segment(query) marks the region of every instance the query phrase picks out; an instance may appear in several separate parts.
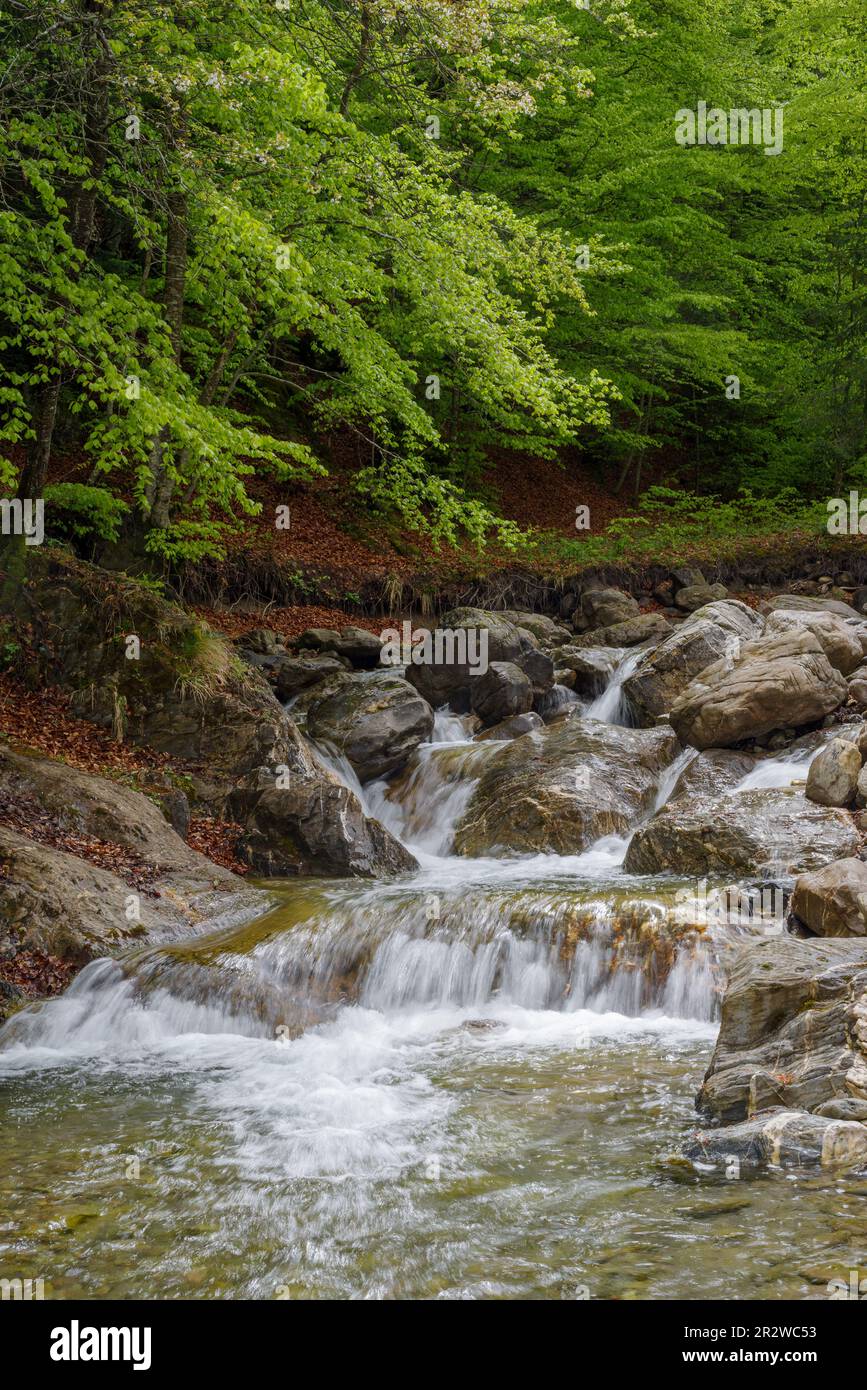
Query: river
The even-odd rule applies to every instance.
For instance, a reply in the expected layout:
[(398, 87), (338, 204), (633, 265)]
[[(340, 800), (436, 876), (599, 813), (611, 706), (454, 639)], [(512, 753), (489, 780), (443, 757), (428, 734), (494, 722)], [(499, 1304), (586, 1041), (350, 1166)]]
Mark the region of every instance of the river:
[[(472, 741), (458, 717), (441, 711), (432, 737), (397, 783), (357, 788), (369, 807), (414, 851), (421, 868), (411, 880), (393, 883), (300, 880), (268, 884), (275, 906), (251, 922), (213, 922), (206, 934), (89, 965), (63, 997), (19, 1013), (0, 1034), (0, 1275), (43, 1279), (54, 1298), (585, 1299), (796, 1298), (822, 1292), (829, 1278), (847, 1276), (867, 1231), (861, 1179), (785, 1174), (736, 1181), (687, 1169), (676, 1149), (697, 1123), (692, 1102), (715, 1042), (723, 939), (690, 928), (678, 879), (629, 876), (621, 868), (628, 840), (609, 836), (580, 855), (469, 859), (450, 853), (452, 832), (493, 743)], [(561, 718), (623, 719), (619, 691), (629, 658), (589, 709), (565, 706)], [(769, 759), (741, 785), (785, 785), (805, 775), (808, 758)], [(661, 776), (655, 809), (665, 803), (689, 754)], [(354, 783), (349, 766), (331, 756), (337, 774)]]

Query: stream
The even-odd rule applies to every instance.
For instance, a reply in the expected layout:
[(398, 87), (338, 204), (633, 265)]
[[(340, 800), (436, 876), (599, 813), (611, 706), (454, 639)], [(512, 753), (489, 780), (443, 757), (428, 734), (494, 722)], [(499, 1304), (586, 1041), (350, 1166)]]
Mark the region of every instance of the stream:
[[(674, 1155), (696, 1123), (693, 1101), (714, 1044), (723, 956), (737, 929), (696, 931), (682, 907), (685, 881), (624, 874), (627, 839), (608, 835), (581, 854), (465, 859), (451, 852), (452, 833), (496, 741), (472, 741), (463, 719), (441, 710), (432, 737), (397, 780), (359, 787), (348, 763), (323, 749), (318, 753), (417, 857), (419, 871), (404, 881), (270, 880), (274, 908), (249, 921), (89, 965), (62, 997), (20, 1012), (0, 1031), (0, 1274), (45, 1280), (47, 1296), (58, 1298), (596, 1299), (799, 1298), (823, 1293), (829, 1278), (847, 1276), (867, 1233), (861, 1179), (786, 1174), (734, 1181), (691, 1171)], [(619, 690), (634, 658), (630, 652), (589, 708), (567, 700), (558, 717), (625, 722)], [(732, 791), (791, 783), (806, 776), (808, 754), (766, 759)], [(664, 805), (693, 754), (685, 752), (661, 775), (653, 811)]]

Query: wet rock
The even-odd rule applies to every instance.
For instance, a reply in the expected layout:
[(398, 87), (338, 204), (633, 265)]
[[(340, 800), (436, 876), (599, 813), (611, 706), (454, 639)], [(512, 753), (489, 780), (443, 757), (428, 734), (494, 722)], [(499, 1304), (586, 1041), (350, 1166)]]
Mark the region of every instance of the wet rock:
[(671, 630), (671, 625), (662, 613), (641, 614), (606, 627), (598, 627), (576, 639), (574, 645), (593, 647), (630, 647), (652, 639), (665, 637)]
[(304, 690), (323, 681), (329, 677), (342, 675), (346, 670), (342, 662), (335, 656), (323, 652), (297, 656), (283, 655), (275, 664), (272, 671), (272, 678), (276, 695), (282, 701), (288, 701)]
[(624, 683), (623, 693), (635, 722), (646, 727), (652, 726), (658, 716), (668, 711), (693, 678), (728, 651), (739, 652), (741, 643), (761, 634), (763, 623), (747, 606), (736, 601), (710, 603), (697, 610), (642, 659), (638, 667)]
[(823, 1168), (835, 1171), (859, 1171), (867, 1165), (867, 1127), (860, 1123), (820, 1117), (801, 1111), (779, 1108), (756, 1116), (742, 1123), (695, 1134), (684, 1149), (684, 1156), (703, 1170), (716, 1169), (733, 1177), (759, 1172), (770, 1166), (788, 1169)]
[(499, 855), (532, 852), (577, 853), (605, 834), (624, 834), (633, 827), (637, 816), (653, 804), (659, 775), (675, 754), (678, 746), (670, 729), (633, 730), (571, 718), (519, 739), (493, 754), (484, 766), (477, 786), (456, 832), (455, 852), (466, 855)]
[(586, 626), (590, 628), (605, 628), (633, 618), (639, 614), (638, 602), (631, 596), (622, 591), (612, 588), (589, 590), (581, 595), (580, 612)]
[(824, 937), (840, 937), (863, 936), (867, 933), (867, 864), (855, 857), (848, 857), (833, 862), (818, 870), (801, 875), (797, 880), (791, 902), (791, 909), (795, 916), (815, 934)]
[(728, 591), (724, 585), (701, 583), (684, 587), (677, 590), (674, 597), (675, 606), (683, 611), (692, 612), (713, 602), (726, 599)]
[(434, 722), (433, 710), (412, 685), (395, 673), (383, 672), (351, 676), (308, 710), (307, 727), (311, 736), (345, 755), (362, 782), (387, 775), (402, 766), (419, 745), (430, 738)]
[(473, 682), (471, 689), (471, 710), (480, 717), (485, 725), (493, 725), (513, 716), (523, 714), (530, 710), (533, 702), (533, 686), (527, 675), (512, 662), (493, 662), (485, 673)]
[(686, 767), (676, 782), (671, 794), (670, 800), (681, 797), (712, 802), (725, 792), (738, 786), (757, 765), (758, 759), (748, 753), (724, 749), (699, 752)]
[(799, 628), (809, 630), (815, 635), (831, 665), (844, 675), (849, 675), (859, 666), (863, 658), (862, 647), (855, 628), (836, 613), (827, 611), (778, 610), (769, 614), (765, 629), (767, 635)]
[(477, 737), (478, 741), (497, 740), (510, 740), (543, 727), (543, 721), (539, 714), (532, 710), (508, 718), (481, 733)]
[(285, 777), (282, 787), (271, 769), (262, 767), (252, 774), (228, 797), (227, 812), (246, 828), (239, 853), (257, 873), (269, 876), (292, 876), (298, 874), (375, 877), (417, 869), (415, 858), (377, 821), (364, 815), (357, 797), (345, 786), (310, 762), (308, 774)]
[(579, 693), (593, 697), (602, 692), (608, 684), (626, 650), (608, 647), (580, 647), (571, 644), (556, 648), (552, 655), (556, 668), (564, 667), (572, 672), (574, 677), (573, 688)]
[(865, 1049), (867, 1006), (867, 941), (784, 937), (751, 941), (737, 950), (731, 962), (716, 1047), (696, 1104), (701, 1111), (727, 1123), (779, 1106), (812, 1112), (825, 1103), (840, 1098), (867, 1099), (867, 1055)]
[(627, 872), (648, 874), (668, 871), (697, 876), (733, 872), (785, 877), (819, 867), (856, 851), (860, 840), (849, 813), (807, 802), (798, 791), (786, 788), (750, 790), (708, 801), (681, 796), (672, 799), (650, 821), (636, 829), (623, 865)]
[(808, 799), (821, 805), (841, 807), (849, 805), (855, 798), (862, 761), (861, 755), (856, 744), (843, 738), (832, 738), (820, 751), (812, 761), (807, 777), (805, 794)]
[(784, 725), (796, 727), (822, 718), (838, 707), (847, 694), (844, 678), (830, 665), (816, 637), (808, 631), (792, 630), (744, 644), (737, 659), (721, 658), (702, 671), (673, 703), (669, 714), (680, 741), (700, 749), (729, 746), (744, 739), (767, 734)]

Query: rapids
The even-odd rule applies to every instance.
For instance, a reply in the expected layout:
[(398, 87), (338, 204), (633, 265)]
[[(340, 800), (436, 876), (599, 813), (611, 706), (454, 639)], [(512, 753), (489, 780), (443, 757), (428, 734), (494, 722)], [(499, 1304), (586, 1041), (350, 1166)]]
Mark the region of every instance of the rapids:
[[(348, 763), (328, 748), (313, 750), (417, 856), (419, 872), (400, 881), (269, 881), (274, 908), (250, 921), (219, 922), (195, 938), (149, 946), (86, 967), (63, 996), (15, 1014), (0, 1035), (0, 1276), (42, 1278), (53, 1297), (595, 1298), (799, 1296), (806, 1278), (786, 1255), (791, 1244), (846, 1262), (846, 1238), (827, 1239), (827, 1215), (857, 1201), (815, 1179), (801, 1184), (701, 1181), (667, 1158), (693, 1125), (692, 1100), (715, 1038), (721, 957), (733, 935), (697, 924), (686, 907), (695, 886), (669, 877), (637, 878), (621, 868), (629, 839), (609, 835), (580, 854), (466, 859), (451, 853), (454, 831), (496, 741), (474, 742), (465, 719), (440, 710), (432, 737), (398, 778), (360, 787)], [(573, 701), (553, 717), (627, 722), (620, 691), (637, 657), (630, 651), (585, 714)], [(804, 777), (810, 753), (763, 761), (737, 788), (785, 785)], [(662, 772), (651, 814), (664, 805), (693, 754), (684, 752)]]

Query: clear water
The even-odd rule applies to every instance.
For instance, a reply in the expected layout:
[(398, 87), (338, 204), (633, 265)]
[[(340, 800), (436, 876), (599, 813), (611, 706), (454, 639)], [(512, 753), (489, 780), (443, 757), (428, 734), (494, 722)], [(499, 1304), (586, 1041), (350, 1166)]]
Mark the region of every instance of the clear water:
[[(693, 1098), (713, 1047), (722, 943), (696, 933), (677, 917), (677, 881), (624, 875), (626, 840), (610, 837), (579, 855), (467, 860), (450, 855), (451, 836), (490, 744), (472, 744), (460, 719), (441, 713), (433, 737), (398, 784), (364, 788), (367, 804), (413, 847), (422, 865), (413, 880), (399, 883), (295, 882), (277, 885), (279, 906), (267, 916), (86, 968), (63, 998), (16, 1015), (0, 1036), (0, 1277), (44, 1278), (48, 1296), (63, 1298), (785, 1298), (817, 1293), (864, 1262), (867, 1183), (790, 1175), (732, 1182), (696, 1176), (673, 1157), (694, 1123)], [(663, 804), (684, 764), (683, 758), (662, 776), (656, 805)], [(792, 780), (805, 766), (779, 761), (772, 776)]]

